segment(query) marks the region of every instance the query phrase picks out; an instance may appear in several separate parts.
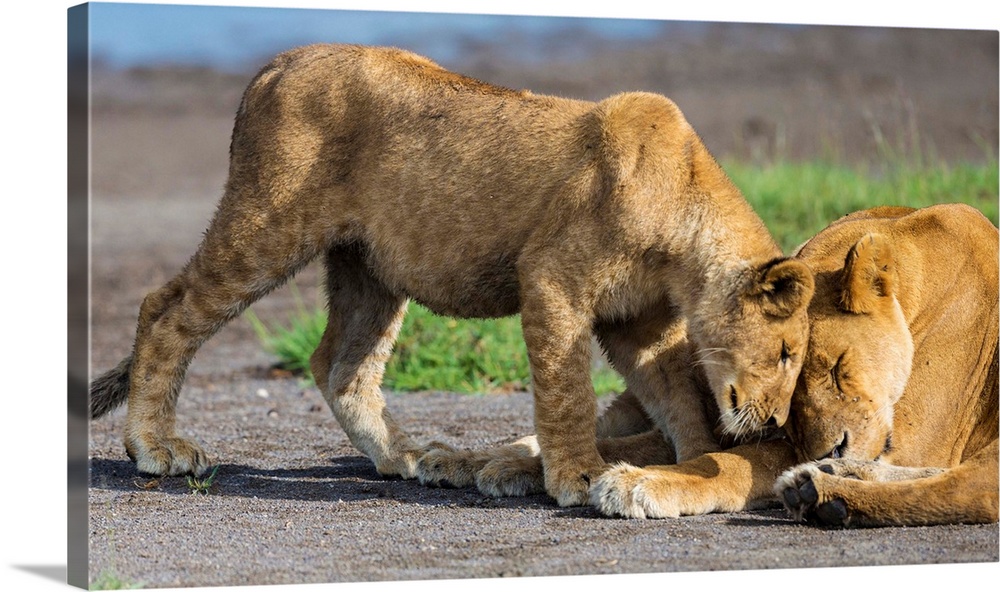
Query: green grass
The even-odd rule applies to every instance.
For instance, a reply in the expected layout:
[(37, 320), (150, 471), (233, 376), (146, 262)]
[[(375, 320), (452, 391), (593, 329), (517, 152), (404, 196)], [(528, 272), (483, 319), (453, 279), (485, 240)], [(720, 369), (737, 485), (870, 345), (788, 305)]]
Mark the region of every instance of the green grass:
[(144, 588), (142, 584), (128, 581), (123, 579), (111, 570), (104, 570), (89, 585), (89, 590), (131, 590)]
[[(819, 162), (803, 163), (780, 162), (762, 167), (726, 162), (723, 167), (767, 225), (784, 251), (789, 252), (834, 220), (853, 211), (879, 205), (901, 205), (919, 207), (948, 202), (964, 202), (981, 210), (994, 224), (998, 224), (998, 169), (995, 161), (986, 165), (927, 165), (925, 159), (886, 158), (891, 164), (876, 172)], [(437, 316), (421, 306), (412, 303), (385, 374), (384, 387), (400, 391), (435, 390), (471, 393), (485, 393), (529, 388), (530, 374), (518, 316), (493, 320), (459, 320)], [(308, 361), (325, 328), (326, 314), (320, 307), (306, 308), (296, 293), (297, 309), (284, 325), (267, 326), (248, 310), (247, 316), (264, 345), (286, 369), (302, 373), (310, 381)], [(612, 370), (598, 364), (592, 376), (597, 394), (623, 391), (623, 379)]]
[(211, 488), (214, 484), (217, 473), (219, 469), (219, 465), (216, 465), (208, 476), (201, 479), (190, 476), (187, 476), (187, 484), (192, 493), (206, 495), (210, 493)]
[(784, 250), (789, 252), (837, 218), (857, 210), (879, 205), (893, 205), (923, 207), (939, 203), (962, 202), (976, 207), (996, 225), (998, 221), (998, 169), (995, 161), (988, 165), (940, 165), (919, 167), (901, 164), (876, 172), (867, 172), (851, 167), (814, 162), (805, 164), (781, 163), (760, 167), (728, 162), (722, 166), (767, 225)]
[(467, 393), (524, 390), (529, 386), (528, 358), (518, 318), (460, 320), (437, 316), (422, 306), (411, 303), (392, 357), (386, 367), (385, 384), (391, 389), (404, 391), (421, 390), (443, 390)]
[(244, 317), (249, 321), (258, 337), (267, 351), (276, 356), (279, 366), (293, 372), (302, 374), (312, 382), (309, 359), (319, 342), (326, 325), (326, 311), (320, 307), (307, 309), (304, 305), (295, 283), (293, 281), (290, 285), (296, 304), (296, 311), (288, 318), (286, 323), (276, 326), (267, 326), (251, 309), (245, 312)]
[[(403, 391), (435, 390), (466, 393), (505, 392), (528, 389), (530, 384), (530, 369), (519, 317), (461, 320), (436, 315), (419, 304), (411, 303), (384, 376), (383, 385), (390, 390)], [(325, 328), (326, 314), (323, 309), (311, 310), (300, 306), (284, 325), (269, 327), (250, 311), (247, 316), (266, 349), (277, 357), (279, 366), (302, 374), (307, 380), (312, 381), (308, 361)], [(624, 380), (610, 368), (598, 366), (592, 375), (598, 395), (624, 390)]]

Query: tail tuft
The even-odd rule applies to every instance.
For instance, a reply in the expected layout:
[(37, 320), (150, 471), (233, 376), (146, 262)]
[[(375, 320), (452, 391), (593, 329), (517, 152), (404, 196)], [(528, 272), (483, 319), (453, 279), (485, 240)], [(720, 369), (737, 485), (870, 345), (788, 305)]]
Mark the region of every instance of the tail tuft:
[(90, 413), (91, 419), (95, 419), (113, 410), (125, 402), (128, 396), (132, 357), (130, 356), (120, 362), (117, 367), (103, 374), (92, 382), (90, 388)]

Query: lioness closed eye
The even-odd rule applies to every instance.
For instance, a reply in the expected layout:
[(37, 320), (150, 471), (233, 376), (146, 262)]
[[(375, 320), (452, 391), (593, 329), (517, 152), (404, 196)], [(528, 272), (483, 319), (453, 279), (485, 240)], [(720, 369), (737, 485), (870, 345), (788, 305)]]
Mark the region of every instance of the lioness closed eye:
[(252, 79), (235, 118), (228, 183), (199, 249), (176, 277), (144, 298), (132, 354), (90, 386), (94, 418), (128, 399), (125, 448), (142, 472), (157, 474), (201, 473), (210, 464), (203, 450), (175, 434), (175, 404), (186, 367), (199, 346), (220, 327), (316, 257), (325, 259), (330, 321), (310, 364), (318, 385), (349, 439), (384, 474), (414, 477), (416, 462), (430, 448), (411, 441), (386, 410), (379, 385), (409, 298), (447, 316), (482, 317), (521, 314), (533, 377), (536, 425), (548, 492), (563, 505), (586, 503), (588, 484), (606, 469), (595, 443), (596, 404), (589, 378), (590, 344), (594, 332), (641, 401), (669, 410), (653, 417), (673, 434), (679, 458), (688, 458), (717, 446), (697, 400), (672, 395), (661, 377), (689, 340), (706, 359), (705, 373), (728, 431), (741, 432), (784, 421), (807, 337), (805, 308), (814, 286), (809, 268), (785, 257), (671, 100), (649, 93), (624, 93), (598, 103), (560, 99), (497, 87), (446, 71), (425, 58), (394, 49), (319, 44), (281, 54)]

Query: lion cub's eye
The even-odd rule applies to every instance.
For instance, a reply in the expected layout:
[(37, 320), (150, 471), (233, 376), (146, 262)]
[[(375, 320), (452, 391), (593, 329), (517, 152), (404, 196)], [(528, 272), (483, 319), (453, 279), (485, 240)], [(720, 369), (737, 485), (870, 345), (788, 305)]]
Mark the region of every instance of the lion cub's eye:
[(780, 356), (780, 361), (782, 364), (786, 363), (790, 360), (791, 356), (787, 343), (783, 341)]

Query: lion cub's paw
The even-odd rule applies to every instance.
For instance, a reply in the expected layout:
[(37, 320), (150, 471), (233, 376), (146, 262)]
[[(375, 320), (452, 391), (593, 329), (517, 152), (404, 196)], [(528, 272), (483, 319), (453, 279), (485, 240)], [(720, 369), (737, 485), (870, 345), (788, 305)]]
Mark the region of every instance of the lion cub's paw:
[(476, 474), (482, 467), (485, 462), (474, 451), (460, 450), (438, 442), (432, 442), (416, 462), (415, 473), (417, 478), (422, 485), (438, 487), (453, 487), (457, 488), (473, 486), (476, 482)]
[(379, 474), (388, 477), (399, 477), (405, 479), (411, 479), (418, 478), (418, 468), (419, 460), (429, 452), (442, 450), (449, 451), (456, 450), (447, 444), (435, 441), (423, 446), (415, 444), (406, 439), (393, 445), (390, 449), (390, 453), (382, 458), (373, 459)]
[(824, 485), (827, 479), (835, 478), (835, 464), (827, 462), (815, 462), (797, 466), (784, 472), (776, 481), (774, 491), (794, 519), (807, 521), (829, 526), (846, 526), (849, 521), (849, 513), (847, 503), (842, 499), (831, 496), (824, 491)]
[(614, 466), (599, 477), (590, 489), (590, 503), (606, 515), (634, 518), (658, 518), (679, 517), (680, 508), (669, 500), (657, 500), (652, 489), (653, 474), (646, 470), (623, 463)]
[(137, 470), (141, 473), (162, 476), (192, 475), (197, 476), (203, 475), (210, 465), (209, 458), (200, 446), (187, 440), (175, 436), (163, 438), (139, 438), (126, 442), (126, 450), (130, 458), (136, 462)]
[(544, 475), (541, 457), (537, 456), (527, 457), (499, 458), (489, 461), (476, 475), (476, 484), (479, 490), (487, 495), (494, 497), (514, 497), (545, 493)]

